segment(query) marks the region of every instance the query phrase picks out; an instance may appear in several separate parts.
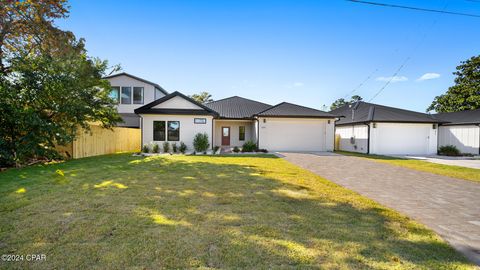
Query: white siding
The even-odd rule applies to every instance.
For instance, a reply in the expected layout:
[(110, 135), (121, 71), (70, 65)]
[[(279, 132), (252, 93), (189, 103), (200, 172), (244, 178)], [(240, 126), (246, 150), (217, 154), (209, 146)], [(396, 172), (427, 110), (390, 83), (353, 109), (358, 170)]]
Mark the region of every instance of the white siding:
[(439, 126), (439, 146), (452, 145), (456, 146), (462, 153), (479, 154), (480, 128), (480, 127), (473, 125), (457, 125), (453, 126)]
[(353, 152), (367, 153), (368, 143), (368, 127), (365, 125), (351, 125), (347, 126), (337, 126), (335, 129), (335, 134), (340, 136), (339, 146), (339, 150)]
[[(138, 108), (155, 100), (155, 88), (153, 85), (145, 83), (146, 82), (139, 81), (128, 76), (123, 75), (115, 77), (109, 79), (111, 86), (126, 87), (131, 87), (133, 92), (133, 87), (144, 87), (144, 104), (118, 104), (117, 109), (119, 113), (134, 113), (135, 108)], [(159, 92), (156, 97), (157, 99), (165, 95), (163, 93)], [(120, 93), (121, 95), (121, 88)]]
[(437, 150), (437, 133), (438, 129), (433, 129), (433, 124), (396, 123), (376, 123), (376, 128), (373, 128), (373, 124), (371, 124), (370, 139), (370, 154), (389, 155), (429, 155), (436, 154)]
[(152, 108), (165, 109), (198, 109), (202, 110), (204, 109), (195, 104), (179, 96), (176, 96), (155, 106)]
[[(334, 145), (334, 119), (321, 119), (299, 118), (259, 118), (259, 148), (264, 148), (270, 151), (333, 151)], [(331, 124), (327, 124), (329, 120)]]
[[(239, 147), (243, 146), (244, 143), (250, 140), (256, 142), (255, 129), (255, 125), (254, 121), (243, 121), (221, 120), (215, 120), (214, 123), (215, 128), (214, 129), (215, 134), (214, 135), (214, 146), (221, 146), (222, 134), (222, 127), (230, 127), (230, 147), (238, 146)], [(239, 126), (245, 126), (245, 140), (240, 142), (239, 138)]]
[[(198, 133), (208, 133), (210, 145), (212, 140), (212, 116), (196, 115), (148, 115), (144, 114), (146, 115), (141, 115), (143, 119), (142, 134), (142, 144), (158, 143), (161, 150), (162, 148), (163, 141), (153, 141), (153, 121), (180, 121), (180, 141), (176, 142), (178, 146), (181, 141), (185, 143), (189, 150), (193, 150), (193, 140), (194, 136)], [(207, 118), (207, 124), (194, 124), (194, 118)]]

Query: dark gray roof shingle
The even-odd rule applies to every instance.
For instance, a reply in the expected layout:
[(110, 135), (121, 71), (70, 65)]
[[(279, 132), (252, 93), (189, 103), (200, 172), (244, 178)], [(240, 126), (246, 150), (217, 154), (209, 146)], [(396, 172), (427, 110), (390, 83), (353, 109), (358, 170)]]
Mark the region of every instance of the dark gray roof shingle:
[(137, 114), (133, 113), (119, 113), (119, 114), (123, 121), (123, 122), (116, 123), (118, 127), (124, 127), (139, 128), (140, 126), (140, 118)]
[(477, 110), (471, 110), (456, 112), (444, 113), (434, 114), (434, 117), (441, 120), (447, 121), (446, 125), (459, 125), (476, 124), (480, 124), (480, 109), (475, 109)]
[(330, 112), (331, 114), (345, 116), (335, 123), (339, 125), (346, 124), (372, 122), (391, 122), (414, 123), (437, 123), (446, 122), (435, 118), (429, 114), (412, 111), (391, 107), (370, 103), (360, 101), (353, 104), (347, 104)]
[(231, 97), (215, 101), (205, 104), (205, 106), (217, 112), (220, 116), (220, 118), (241, 119), (252, 118), (255, 114), (265, 110), (271, 107), (271, 105), (248, 99), (236, 96)]
[(336, 118), (333, 114), (315, 109), (294, 104), (285, 102), (283, 102), (257, 114), (258, 116), (271, 117), (288, 117), (309, 118)]

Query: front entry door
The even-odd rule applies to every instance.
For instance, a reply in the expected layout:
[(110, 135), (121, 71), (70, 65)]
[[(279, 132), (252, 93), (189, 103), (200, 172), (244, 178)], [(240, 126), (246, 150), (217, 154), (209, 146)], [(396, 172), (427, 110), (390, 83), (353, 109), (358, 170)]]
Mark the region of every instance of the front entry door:
[(222, 145), (225, 146), (229, 146), (230, 144), (230, 127), (222, 127)]

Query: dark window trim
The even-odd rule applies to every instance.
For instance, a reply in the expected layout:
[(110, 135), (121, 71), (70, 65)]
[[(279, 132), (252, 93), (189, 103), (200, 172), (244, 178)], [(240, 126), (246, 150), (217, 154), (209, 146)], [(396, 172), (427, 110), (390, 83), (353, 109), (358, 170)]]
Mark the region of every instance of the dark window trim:
[[(144, 87), (137, 86), (133, 86), (135, 87), (132, 87), (132, 104), (144, 104), (144, 93), (145, 95)], [(142, 98), (141, 103), (135, 103), (134, 95), (135, 89), (136, 88), (140, 88), (141, 90), (141, 96)]]
[[(207, 119), (205, 118), (194, 118), (194, 124), (207, 124)], [(201, 121), (202, 122), (197, 122), (197, 120)]]
[[(121, 104), (132, 104), (133, 100), (133, 88), (130, 86), (123, 86), (121, 87), (120, 98)], [(123, 88), (130, 88), (130, 103), (123, 103), (122, 98)]]
[[(245, 126), (239, 126), (239, 141), (245, 141), (245, 136), (246, 130)], [(241, 136), (242, 135), (241, 128), (243, 128), (243, 140)]]
[(110, 93), (111, 92), (114, 90), (117, 90), (117, 97), (116, 104), (120, 104), (121, 96), (121, 87), (119, 86), (112, 86), (111, 89)]
[[(167, 121), (167, 127), (166, 125), (167, 135), (167, 141), (180, 141), (180, 121), (175, 121), (175, 120), (173, 121)], [(169, 123), (171, 123), (172, 122), (178, 122), (178, 139), (176, 140), (171, 140), (170, 138), (169, 127)]]
[[(157, 120), (159, 121), (153, 121), (153, 141), (166, 141), (167, 135), (166, 137), (167, 129), (167, 125), (166, 121), (162, 120)], [(164, 124), (164, 128), (163, 135), (164, 139), (162, 140), (156, 140), (155, 137), (155, 122), (163, 122)]]

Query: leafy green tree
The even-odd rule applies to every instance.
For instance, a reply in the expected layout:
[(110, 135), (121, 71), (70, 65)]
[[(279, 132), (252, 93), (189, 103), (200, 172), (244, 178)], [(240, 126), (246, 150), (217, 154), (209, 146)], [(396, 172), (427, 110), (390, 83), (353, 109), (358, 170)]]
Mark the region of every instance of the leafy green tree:
[(450, 87), (444, 95), (436, 96), (431, 105), (427, 108), (427, 112), (431, 111), (442, 112), (454, 112), (468, 110), (472, 110), (480, 108), (480, 55), (472, 57), (466, 61), (462, 61), (453, 74), (456, 75), (455, 81), (455, 85)]
[(50, 158), (57, 155), (54, 146), (71, 142), (81, 127), (88, 131), (91, 123), (96, 122), (107, 128), (111, 127), (120, 120), (113, 101), (109, 96), (110, 86), (109, 82), (103, 79), (108, 68), (106, 61), (88, 57), (85, 48), (84, 39), (77, 40), (71, 32), (61, 30), (53, 24), (54, 19), (67, 17), (68, 9), (64, 0), (10, 1), (0, 0), (0, 66), (0, 101), (0, 166), (22, 165), (31, 159)]
[(355, 103), (355, 102), (363, 100), (363, 98), (362, 97), (358, 95), (355, 95), (351, 97), (350, 101), (346, 101), (344, 98), (340, 98), (336, 100), (331, 104), (330, 109), (331, 110), (333, 110), (343, 106), (350, 103)]
[(198, 94), (194, 94), (190, 96), (191, 98), (200, 103), (204, 104), (213, 101), (212, 96), (210, 93), (203, 91), (205, 92), (201, 92)]

